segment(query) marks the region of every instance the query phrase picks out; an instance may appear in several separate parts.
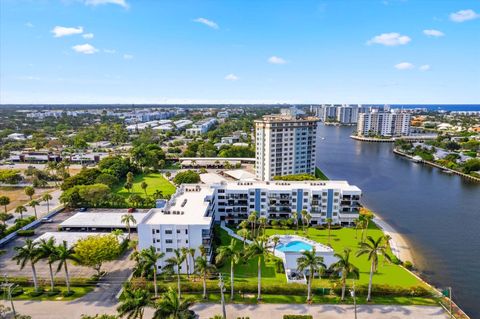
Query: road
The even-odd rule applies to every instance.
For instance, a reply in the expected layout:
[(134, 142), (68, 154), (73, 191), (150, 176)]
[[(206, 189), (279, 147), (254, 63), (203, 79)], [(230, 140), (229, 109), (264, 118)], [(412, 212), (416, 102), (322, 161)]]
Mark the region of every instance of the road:
[[(354, 318), (353, 305), (316, 305), (294, 304), (271, 304), (251, 305), (233, 304), (227, 306), (227, 318), (248, 317), (252, 319), (262, 318), (275, 319), (282, 319), (284, 314), (312, 314), (313, 318), (336, 319)], [(115, 305), (107, 302), (83, 301), (79, 300), (67, 302), (53, 301), (15, 301), (16, 312), (30, 316), (34, 319), (78, 319), (83, 314), (94, 315), (98, 313), (115, 314)], [(408, 318), (423, 319), (448, 319), (447, 315), (442, 308), (433, 306), (398, 306), (376, 305), (362, 305), (357, 307), (358, 319), (404, 319)], [(191, 308), (198, 314), (200, 319), (207, 319), (222, 313), (220, 304), (199, 303)], [(145, 319), (152, 318), (153, 308), (145, 309)]]

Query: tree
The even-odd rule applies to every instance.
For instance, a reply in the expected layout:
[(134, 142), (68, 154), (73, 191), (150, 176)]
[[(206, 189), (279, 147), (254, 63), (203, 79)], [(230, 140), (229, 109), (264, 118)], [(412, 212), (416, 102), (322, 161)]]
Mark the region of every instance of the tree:
[(338, 260), (330, 266), (332, 270), (340, 273), (341, 275), (342, 288), (341, 299), (343, 301), (345, 297), (346, 284), (346, 280), (348, 276), (352, 275), (355, 279), (359, 279), (359, 269), (354, 265), (350, 261), (350, 252), (351, 252), (349, 248), (345, 248), (342, 254), (336, 253), (334, 255)]
[(27, 239), (24, 246), (15, 247), (16, 254), (13, 258), (17, 263), (17, 265), (20, 265), (20, 269), (23, 269), (28, 262), (30, 262), (32, 273), (32, 275), (35, 291), (38, 291), (39, 286), (38, 285), (37, 275), (35, 265), (39, 259), (39, 255), (38, 242), (35, 242), (30, 239)]
[(23, 213), (28, 211), (27, 210), (24, 206), (23, 206), (21, 205), (17, 207), (16, 206), (15, 213), (20, 214), (20, 218), (23, 219)]
[(251, 231), (252, 239), (256, 237), (255, 232), (256, 223), (257, 219), (257, 212), (253, 211), (248, 217), (247, 219), (251, 226)]
[(153, 269), (154, 290), (156, 299), (158, 297), (157, 274), (157, 261), (162, 258), (164, 257), (164, 253), (156, 251), (155, 247), (151, 246), (149, 248), (141, 250), (140, 253), (140, 260), (143, 264), (143, 266), (147, 269)]
[(7, 196), (0, 196), (0, 205), (3, 206), (4, 206), (4, 211), (6, 215), (7, 213), (7, 207), (10, 203), (10, 198)]
[(126, 226), (128, 233), (128, 238), (130, 241), (131, 233), (131, 225), (136, 223), (137, 222), (135, 218), (132, 214), (123, 214), (121, 218), (121, 222), (126, 225)]
[(175, 256), (171, 257), (166, 260), (167, 264), (168, 264), (177, 268), (176, 270), (177, 276), (177, 278), (178, 298), (181, 298), (181, 293), (180, 276), (181, 266), (184, 261), (184, 255), (182, 254), (180, 249), (176, 249), (173, 251)]
[(206, 256), (200, 256), (196, 258), (195, 269), (202, 277), (203, 289), (203, 299), (207, 299), (206, 288), (206, 280), (208, 275), (212, 273), (215, 269), (215, 267), (208, 262), (206, 258)]
[(163, 192), (160, 190), (158, 189), (154, 191), (153, 196), (156, 199), (162, 199), (163, 197)]
[(141, 186), (141, 187), (143, 190), (145, 194), (146, 197), (147, 195), (147, 190), (146, 192), (148, 185), (145, 181), (142, 181)]
[(325, 264), (323, 262), (323, 257), (316, 255), (316, 250), (314, 246), (311, 251), (303, 251), (302, 256), (297, 259), (297, 270), (301, 272), (308, 269), (307, 296), (307, 301), (311, 301), (311, 286), (313, 279), (314, 275), (317, 271), (319, 273), (326, 268)]
[(180, 172), (176, 174), (173, 180), (174, 183), (178, 185), (186, 183), (198, 183), (200, 180), (200, 175), (194, 171), (190, 170)]
[(188, 309), (194, 304), (190, 299), (180, 300), (180, 297), (174, 289), (170, 288), (162, 297), (160, 301), (155, 305), (155, 310), (154, 314), (153, 319), (191, 319), (195, 318), (194, 313)]
[(306, 226), (307, 224), (306, 232), (305, 232), (308, 236), (308, 230), (310, 226), (311, 218), (312, 220), (312, 215), (309, 213), (308, 212), (305, 216)]
[(241, 253), (235, 248), (236, 244), (236, 240), (232, 238), (229, 246), (221, 246), (217, 248), (216, 263), (218, 264), (230, 259), (230, 277), (231, 293), (230, 297), (232, 301), (234, 297), (234, 266), (239, 262), (241, 257)]
[(39, 202), (35, 200), (31, 200), (28, 204), (28, 206), (32, 207), (34, 209), (35, 219), (38, 219), (36, 208), (40, 203)]
[(59, 262), (58, 266), (56, 271), (59, 272), (63, 268), (65, 272), (65, 280), (67, 288), (67, 293), (71, 293), (70, 282), (70, 278), (68, 268), (68, 261), (78, 262), (77, 256), (73, 247), (69, 248), (65, 239), (60, 245), (56, 246), (55, 253), (55, 260)]
[(35, 195), (35, 189), (33, 187), (29, 186), (28, 186), (24, 188), (24, 191), (27, 196), (29, 196), (30, 200), (34, 199), (33, 198), (34, 193)]
[(295, 235), (298, 231), (298, 214), (297, 212), (293, 212), (292, 215), (292, 217), (296, 226), (296, 228)]
[(369, 261), (371, 261), (370, 273), (368, 289), (367, 301), (371, 301), (371, 294), (373, 275), (378, 265), (378, 260), (379, 256), (383, 256), (385, 258), (389, 261), (391, 260), (390, 256), (387, 253), (387, 248), (384, 242), (384, 237), (382, 236), (375, 240), (371, 236), (367, 236), (367, 242), (361, 243), (361, 248), (357, 251), (356, 256), (358, 257), (363, 255), (367, 255)]
[(263, 231), (262, 233), (264, 236), (265, 232), (265, 228), (267, 224), (267, 218), (262, 216), (263, 217), (259, 217), (258, 220), (259, 227), (258, 232), (260, 236), (260, 231), (262, 228), (263, 226)]
[(275, 251), (276, 247), (280, 241), (280, 238), (277, 236), (272, 236), (270, 237), (273, 244), (272, 250), (272, 254), (275, 255)]
[(50, 209), (49, 205), (51, 200), (53, 199), (51, 195), (49, 193), (45, 193), (42, 197), (42, 201), (45, 201), (47, 204), (47, 214), (49, 214), (50, 210)]
[(243, 238), (243, 246), (245, 249), (246, 243), (246, 238), (248, 237), (249, 233), (249, 231), (245, 228), (240, 229), (237, 233), (237, 234)]
[(255, 239), (247, 248), (247, 254), (248, 258), (258, 258), (257, 265), (257, 272), (258, 276), (257, 281), (258, 287), (257, 296), (257, 300), (261, 300), (261, 263), (262, 259), (266, 254), (268, 252), (268, 248), (266, 242), (260, 240), (260, 241)]
[(127, 181), (126, 183), (125, 181), (124, 188), (127, 189), (128, 192), (130, 193), (133, 186), (133, 183)]
[(55, 241), (54, 237), (50, 237), (47, 241), (47, 239), (42, 239), (39, 241), (38, 250), (38, 258), (40, 259), (44, 259), (46, 260), (49, 267), (50, 281), (50, 287), (51, 291), (54, 291), (54, 278), (52, 264), (55, 262), (56, 258), (56, 252)]
[(132, 184), (133, 184), (134, 180), (134, 176), (132, 172), (130, 171), (129, 171), (126, 176), (126, 182)]
[(307, 211), (306, 210), (302, 210), (301, 213), (302, 229), (305, 234), (305, 218), (307, 214)]
[(195, 261), (195, 255), (196, 249), (194, 248), (190, 248), (189, 250), (188, 248), (188, 253), (190, 256), (192, 260), (192, 269), (194, 273), (196, 268)]
[(75, 247), (75, 254), (79, 264), (90, 267), (97, 271), (97, 276), (101, 275), (101, 267), (103, 263), (117, 258), (120, 252), (120, 244), (114, 235), (110, 234), (106, 235), (92, 235), (78, 241)]
[(189, 278), (190, 270), (189, 255), (189, 251), (187, 247), (182, 247), (180, 248), (184, 261), (185, 259), (186, 266), (187, 278)]
[(333, 221), (333, 219), (332, 218), (328, 218), (326, 219), (328, 230), (328, 246), (331, 246), (331, 225)]
[(364, 242), (367, 236), (368, 232), (368, 230), (370, 222), (373, 218), (374, 217), (372, 213), (368, 212), (364, 214), (363, 214), (365, 229), (365, 233), (362, 232), (363, 237), (362, 240)]
[(128, 288), (124, 290), (124, 298), (122, 299), (120, 305), (116, 308), (121, 318), (122, 317), (127, 316), (127, 319), (142, 319), (144, 312), (144, 308), (153, 305), (149, 295), (149, 291), (142, 289), (134, 289)]

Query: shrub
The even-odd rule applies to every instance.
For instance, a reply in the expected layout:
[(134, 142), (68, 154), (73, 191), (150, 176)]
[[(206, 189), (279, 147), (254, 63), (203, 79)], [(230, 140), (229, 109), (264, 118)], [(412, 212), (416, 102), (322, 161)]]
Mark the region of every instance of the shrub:
[(53, 289), (55, 290), (49, 291), (46, 293), (48, 297), (49, 296), (52, 297), (52, 296), (56, 296), (56, 295), (60, 294), (61, 291), (57, 289)]
[(36, 297), (40, 296), (44, 293), (43, 289), (40, 288), (39, 290), (35, 291), (35, 290), (28, 293), (29, 296), (32, 297)]
[(19, 230), (17, 233), (18, 236), (23, 236), (28, 237), (33, 236), (35, 235), (35, 231), (33, 230)]
[(311, 315), (283, 315), (283, 319), (313, 319), (313, 316)]
[(411, 270), (413, 269), (413, 263), (410, 261), (405, 261), (403, 264), (406, 269)]
[(67, 297), (71, 296), (75, 294), (75, 293), (73, 290), (69, 292), (68, 291), (64, 291), (62, 294), (63, 297)]

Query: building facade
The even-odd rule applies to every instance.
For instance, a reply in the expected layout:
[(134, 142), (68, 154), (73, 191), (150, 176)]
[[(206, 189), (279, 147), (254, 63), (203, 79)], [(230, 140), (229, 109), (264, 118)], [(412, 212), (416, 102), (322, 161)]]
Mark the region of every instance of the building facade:
[(284, 114), (280, 115), (271, 115), (265, 116), (260, 120), (255, 121), (256, 164), (255, 171), (256, 177), (260, 180), (267, 181), (272, 180), (274, 176), (279, 176), (304, 173), (311, 174), (315, 174), (316, 139), (318, 118), (305, 116), (295, 116)]
[(207, 118), (192, 125), (192, 128), (190, 128), (186, 130), (186, 134), (194, 136), (200, 135), (205, 133), (209, 130), (217, 123), (217, 119), (213, 118)]
[(387, 112), (381, 112), (374, 110), (367, 113), (360, 113), (357, 128), (357, 134), (363, 136), (372, 136), (376, 135), (385, 136), (405, 136), (410, 134), (410, 130), (411, 114), (397, 111)]

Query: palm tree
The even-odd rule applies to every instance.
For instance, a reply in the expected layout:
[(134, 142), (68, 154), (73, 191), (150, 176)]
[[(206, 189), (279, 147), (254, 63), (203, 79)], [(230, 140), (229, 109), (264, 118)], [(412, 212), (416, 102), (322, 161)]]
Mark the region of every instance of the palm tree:
[(47, 215), (49, 212), (49, 206), (50, 200), (52, 200), (53, 199), (51, 195), (48, 193), (47, 193), (42, 196), (42, 201), (45, 201), (47, 204)]
[(280, 241), (280, 238), (277, 236), (271, 236), (271, 240), (273, 244), (272, 250), (272, 254), (275, 255), (275, 251), (276, 247)]
[(16, 207), (15, 212), (16, 213), (20, 214), (20, 218), (23, 219), (23, 213), (26, 212), (27, 212), (27, 210), (24, 206), (20, 205), (21, 206)]
[(307, 301), (311, 301), (311, 286), (315, 272), (321, 273), (326, 267), (323, 261), (323, 257), (316, 255), (316, 250), (314, 246), (311, 251), (303, 251), (302, 256), (297, 259), (297, 270), (301, 272), (308, 269), (309, 273), (307, 285), (308, 286), (307, 293)]
[(154, 314), (153, 319), (190, 319), (194, 317), (189, 309), (194, 303), (189, 299), (181, 301), (179, 295), (177, 295), (176, 291), (170, 288), (166, 293), (162, 295), (162, 298), (155, 306), (156, 309)]
[(74, 252), (74, 248), (72, 247), (69, 248), (67, 242), (64, 240), (61, 244), (56, 247), (55, 258), (59, 263), (57, 267), (57, 272), (64, 268), (65, 274), (65, 280), (67, 288), (67, 293), (70, 293), (71, 289), (70, 288), (70, 278), (68, 268), (68, 260), (76, 262), (78, 261), (76, 257)]
[(185, 259), (184, 255), (182, 254), (180, 249), (176, 249), (173, 251), (175, 256), (167, 259), (166, 262), (171, 265), (177, 267), (177, 277), (178, 295), (180, 299), (181, 297), (181, 293), (180, 276), (181, 266)]
[(354, 219), (355, 229), (355, 239), (357, 239), (358, 235), (358, 229), (361, 223), (361, 222), (360, 218), (356, 218)]
[(20, 269), (24, 268), (27, 262), (30, 262), (31, 267), (34, 286), (35, 290), (38, 291), (38, 284), (37, 275), (35, 267), (35, 263), (39, 260), (39, 255), (38, 242), (35, 242), (30, 239), (27, 239), (24, 246), (15, 247), (16, 254), (13, 258), (13, 260), (17, 261), (17, 265), (20, 265)]
[(258, 277), (257, 282), (258, 280), (258, 285), (257, 300), (261, 300), (261, 263), (262, 259), (266, 254), (268, 252), (268, 248), (266, 242), (257, 240), (255, 239), (247, 248), (247, 254), (248, 258), (253, 258), (257, 257), (258, 258), (257, 267)]
[(241, 229), (236, 233), (243, 238), (243, 246), (245, 249), (246, 241), (247, 236), (248, 238), (249, 232), (247, 229), (243, 228)]
[(308, 213), (305, 215), (305, 219), (307, 227), (305, 234), (309, 235), (308, 234), (308, 231), (312, 217), (312, 215)]
[(128, 233), (128, 238), (130, 241), (131, 233), (131, 224), (135, 224), (137, 222), (135, 218), (132, 214), (123, 214), (121, 218), (121, 222), (126, 225), (126, 226)]
[(157, 252), (155, 248), (156, 247), (150, 246), (149, 248), (141, 250), (140, 255), (140, 259), (146, 269), (153, 269), (154, 290), (155, 294), (155, 298), (159, 297), (158, 296), (157, 277), (157, 261), (165, 256), (163, 252)]
[(142, 181), (141, 186), (141, 187), (143, 190), (145, 194), (146, 197), (147, 195), (147, 190), (146, 192), (148, 185), (145, 181)]
[(258, 218), (259, 227), (258, 232), (260, 235), (260, 231), (263, 226), (263, 230), (262, 234), (265, 234), (265, 230), (267, 222), (267, 218), (262, 216)]
[(299, 232), (298, 231), (298, 214), (297, 212), (293, 212), (292, 215), (292, 217), (296, 226), (296, 230), (295, 233)]
[(127, 316), (127, 319), (142, 319), (143, 317), (145, 307), (152, 305), (148, 291), (143, 289), (134, 289), (129, 288), (124, 290), (124, 297), (121, 302), (121, 304), (116, 308), (121, 318), (122, 317)]
[(47, 239), (40, 239), (38, 248), (39, 252), (38, 258), (41, 259), (46, 259), (49, 267), (50, 281), (50, 287), (51, 291), (54, 291), (54, 278), (52, 265), (56, 260), (56, 250), (55, 241), (54, 237), (50, 237), (47, 241)]
[(207, 259), (203, 256), (199, 256), (196, 260), (195, 270), (202, 276), (203, 282), (203, 299), (207, 299), (206, 290), (206, 281), (208, 274), (212, 273), (214, 271), (215, 267), (212, 265), (208, 263)]
[(361, 256), (365, 254), (368, 256), (368, 260), (371, 261), (370, 273), (368, 290), (367, 301), (371, 301), (371, 293), (373, 274), (375, 272), (378, 265), (378, 257), (382, 256), (389, 261), (391, 261), (390, 257), (387, 253), (387, 248), (384, 242), (384, 237), (382, 236), (375, 240), (371, 236), (367, 236), (367, 242), (362, 242), (360, 248), (356, 254), (357, 257)]
[(359, 277), (359, 269), (354, 265), (350, 261), (350, 252), (351, 252), (349, 248), (344, 248), (343, 254), (335, 253), (334, 256), (339, 260), (330, 266), (332, 270), (341, 273), (342, 290), (341, 297), (341, 301), (343, 301), (345, 297), (346, 281), (347, 277), (351, 275), (356, 279), (360, 278)]
[(159, 199), (163, 198), (163, 193), (162, 191), (157, 189), (153, 194), (153, 195), (155, 199)]
[(10, 203), (10, 198), (7, 196), (0, 196), (0, 205), (3, 206), (4, 206), (4, 213), (7, 214), (7, 205), (11, 204)]
[(33, 198), (34, 193), (35, 195), (35, 190), (32, 186), (28, 186), (24, 188), (24, 191), (27, 196), (29, 196), (30, 200), (34, 199)]
[(38, 219), (36, 208), (36, 205), (37, 207), (40, 203), (39, 202), (35, 200), (31, 200), (28, 204), (28, 206), (32, 207), (34, 210), (35, 218)]
[(307, 214), (307, 211), (306, 210), (302, 210), (301, 213), (302, 228), (304, 233), (305, 233), (305, 218)]
[(248, 221), (251, 225), (251, 229), (252, 239), (256, 237), (255, 234), (255, 229), (257, 217), (257, 214), (254, 210), (248, 217)]
[(333, 219), (331, 218), (327, 218), (326, 221), (328, 229), (328, 245), (331, 246), (331, 225), (333, 221)]
[(232, 301), (234, 297), (234, 266), (240, 261), (241, 253), (235, 248), (236, 244), (236, 240), (232, 238), (229, 246), (221, 246), (217, 248), (217, 252), (216, 261), (217, 264), (230, 259), (230, 277), (231, 293), (230, 297)]
[(188, 249), (188, 252), (192, 260), (192, 269), (194, 273), (196, 268), (195, 261), (195, 256), (196, 250), (195, 248), (192, 248)]
[(374, 217), (373, 214), (370, 213), (362, 215), (364, 216), (365, 229), (365, 233), (364, 236), (362, 240), (365, 241), (366, 237), (367, 237), (369, 224), (370, 222), (373, 218)]
[(180, 249), (183, 257), (185, 261), (186, 265), (187, 278), (189, 278), (190, 269), (189, 256), (189, 249), (186, 247), (181, 247)]

